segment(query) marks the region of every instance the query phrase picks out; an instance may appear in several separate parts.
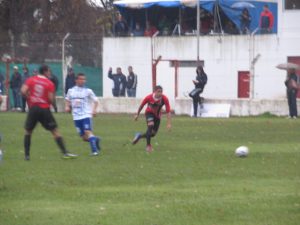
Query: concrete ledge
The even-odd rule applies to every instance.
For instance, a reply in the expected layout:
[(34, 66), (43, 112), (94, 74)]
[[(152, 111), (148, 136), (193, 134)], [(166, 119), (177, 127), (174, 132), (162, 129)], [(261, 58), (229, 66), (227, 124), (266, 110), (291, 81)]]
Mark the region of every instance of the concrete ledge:
[[(284, 116), (288, 115), (288, 107), (286, 99), (272, 100), (259, 100), (239, 99), (225, 100), (205, 99), (205, 103), (218, 104), (231, 104), (231, 110), (230, 115), (235, 116), (250, 116), (259, 115), (268, 112), (275, 115), (280, 116)], [(99, 106), (98, 111), (101, 113), (135, 113), (137, 110), (142, 100), (143, 99), (129, 98), (99, 98)], [(190, 115), (191, 111), (192, 104), (192, 100), (188, 98), (181, 98), (183, 99), (170, 100), (171, 107), (174, 111), (176, 115)], [(298, 104), (298, 109), (300, 104), (299, 99)]]
[[(205, 99), (205, 103), (218, 104), (231, 104), (230, 116), (253, 116), (262, 114), (268, 112), (275, 115), (280, 116), (288, 116), (288, 105), (286, 99), (271, 100), (265, 99), (256, 99), (252, 100), (246, 99), (234, 99), (230, 100), (214, 99)], [(135, 113), (137, 110), (142, 99), (132, 98), (99, 98), (99, 102), (98, 113)], [(171, 107), (174, 111), (176, 115), (190, 115), (191, 111), (192, 104), (192, 100), (188, 98), (183, 98), (170, 101)], [(64, 112), (64, 101), (63, 97), (57, 97), (58, 112)], [(1, 111), (6, 111), (6, 96), (3, 96), (3, 103), (1, 106)], [(300, 100), (298, 100), (298, 111), (300, 111)]]

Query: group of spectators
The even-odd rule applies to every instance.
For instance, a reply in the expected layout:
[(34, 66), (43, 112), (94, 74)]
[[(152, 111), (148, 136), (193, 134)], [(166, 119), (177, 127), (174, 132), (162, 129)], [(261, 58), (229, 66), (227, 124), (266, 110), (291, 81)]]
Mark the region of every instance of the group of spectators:
[[(17, 111), (26, 112), (26, 105), (27, 105), (25, 97), (21, 95), (21, 88), (28, 78), (32, 76), (38, 75), (38, 69), (34, 69), (31, 74), (29, 70), (25, 65), (22, 69), (22, 72), (19, 71), (19, 67), (15, 65), (13, 68), (13, 72), (8, 83), (8, 88), (10, 88), (12, 95), (12, 103), (11, 110), (13, 111)], [(67, 94), (67, 91), (71, 88), (75, 86), (75, 74), (72, 68), (69, 68), (68, 71), (65, 82), (65, 94)], [(48, 79), (51, 80), (55, 87), (55, 93), (58, 91), (59, 83), (57, 76), (53, 74), (53, 73), (50, 68), (50, 73), (51, 73)], [(0, 73), (0, 96), (4, 94), (5, 80), (5, 79), (4, 75)], [(53, 100), (53, 108), (56, 113), (58, 111), (55, 97)]]
[(127, 97), (136, 97), (137, 80), (137, 76), (133, 71), (133, 67), (129, 65), (128, 70), (128, 76), (126, 77), (122, 72), (121, 68), (119, 67), (116, 68), (116, 72), (117, 73), (113, 74), (112, 67), (109, 68), (108, 74), (108, 78), (110, 78), (113, 82), (112, 93), (114, 97), (125, 97), (126, 95), (126, 90), (127, 92)]
[[(157, 33), (158, 35), (167, 36), (175, 33), (186, 34), (194, 34), (195, 28), (196, 30), (194, 20), (189, 19), (185, 19), (184, 14), (180, 24), (178, 22), (168, 18), (164, 13), (156, 23), (150, 20), (146, 21), (144, 27), (140, 21), (135, 21), (133, 28), (128, 25), (127, 21), (123, 18), (121, 14), (118, 14), (116, 23), (114, 25), (114, 32), (115, 36), (148, 36), (150, 37)], [(201, 9), (200, 28), (200, 33), (204, 35), (216, 32), (223, 32), (229, 34), (249, 34), (252, 20), (251, 14), (250, 14), (248, 9), (244, 8), (240, 16), (239, 17), (240, 23), (239, 27), (236, 25), (224, 15), (224, 13), (220, 15), (221, 25), (214, 20), (214, 16), (209, 12)], [(273, 26), (274, 22), (274, 17), (272, 13), (269, 9), (269, 5), (264, 5), (263, 10), (260, 15), (259, 24), (260, 33), (265, 34), (272, 33)], [(181, 28), (175, 27), (179, 26)]]
[[(25, 97), (22, 97), (21, 92), (21, 87), (24, 82), (30, 77), (30, 74), (28, 69), (25, 65), (22, 69), (22, 73), (19, 72), (19, 68), (18, 66), (14, 66), (13, 68), (13, 72), (9, 81), (8, 80), (9, 88), (10, 88), (12, 93), (13, 105), (12, 110), (15, 111), (20, 111), (25, 112), (26, 105), (26, 101)], [(0, 76), (0, 90), (3, 95), (4, 92), (4, 87), (5, 79), (2, 73)], [(32, 75), (36, 75), (38, 70), (34, 70)]]
[(119, 37), (126, 36), (130, 36), (128, 35), (137, 36), (147, 36), (151, 37), (159, 30), (149, 21), (146, 22), (145, 28), (143, 28), (141, 24), (138, 22), (135, 23), (135, 27), (133, 29), (129, 29), (129, 27), (126, 20), (123, 18), (121, 14), (118, 14), (117, 18), (117, 22), (114, 25), (114, 32), (115, 36), (121, 36)]
[[(21, 90), (22, 84), (24, 84), (29, 77), (32, 75), (33, 76), (38, 74), (38, 73), (37, 69), (33, 70), (32, 74), (30, 75), (29, 69), (25, 66), (22, 68), (23, 72), (22, 75), (19, 71), (18, 65), (13, 67), (13, 72), (10, 79), (9, 83), (9, 87), (12, 91), (13, 103), (12, 111), (20, 111), (25, 112), (26, 110), (26, 99), (25, 97), (21, 95)], [(53, 82), (55, 86), (55, 90), (57, 91), (59, 83), (59, 82), (56, 76), (51, 72), (49, 79)], [(55, 112), (57, 112), (57, 106), (55, 101), (54, 100), (53, 105)]]

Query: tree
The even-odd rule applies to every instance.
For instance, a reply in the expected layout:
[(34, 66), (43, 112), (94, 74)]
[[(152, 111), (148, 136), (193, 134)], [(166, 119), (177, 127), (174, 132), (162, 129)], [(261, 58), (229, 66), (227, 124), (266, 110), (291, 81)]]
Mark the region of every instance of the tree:
[(101, 38), (110, 32), (111, 28), (111, 14), (112, 10), (108, 3), (105, 8), (96, 7), (90, 0), (2, 0), (0, 3), (0, 24), (1, 28), (0, 41), (0, 51), (9, 53), (14, 56), (21, 57), (25, 56), (37, 62), (42, 62), (46, 59), (60, 59), (61, 41), (65, 34), (69, 32), (72, 34), (68, 40), (73, 43), (72, 47), (77, 56), (80, 61), (91, 62), (88, 58), (94, 59), (95, 55), (93, 52), (87, 53), (83, 52), (83, 46), (88, 46), (87, 51), (90, 49), (90, 45), (97, 39), (101, 42)]

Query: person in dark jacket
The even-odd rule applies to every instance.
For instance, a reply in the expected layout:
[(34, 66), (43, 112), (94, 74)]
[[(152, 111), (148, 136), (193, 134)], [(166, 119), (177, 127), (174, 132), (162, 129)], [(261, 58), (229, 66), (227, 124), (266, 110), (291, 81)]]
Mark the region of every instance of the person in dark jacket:
[(193, 110), (194, 108), (193, 116), (196, 117), (197, 117), (198, 113), (198, 105), (201, 104), (201, 99), (200, 94), (202, 93), (207, 82), (207, 76), (202, 66), (198, 66), (196, 70), (197, 75), (195, 80), (193, 80), (195, 87), (189, 94), (189, 95), (193, 100)]
[[(2, 89), (0, 87), (0, 109), (3, 101), (2, 96)], [(0, 84), (1, 86), (1, 82)]]
[(261, 34), (265, 34), (272, 33), (272, 30), (274, 22), (274, 17), (272, 13), (269, 9), (268, 5), (264, 5), (263, 10), (260, 16), (260, 24)]
[(130, 97), (136, 97), (137, 78), (137, 76), (133, 71), (133, 70), (132, 66), (129, 66), (128, 69), (129, 75), (127, 77), (127, 96)]
[(4, 92), (4, 83), (5, 79), (3, 74), (2, 74), (0, 70), (0, 90), (3, 94)]
[(240, 33), (243, 34), (249, 34), (250, 30), (250, 26), (251, 22), (252, 19), (250, 14), (248, 10), (245, 8), (244, 8), (241, 15), (240, 16), (240, 20), (241, 24)]
[(126, 78), (125, 74), (124, 76), (120, 67), (117, 68), (117, 72), (116, 74), (112, 74), (112, 69), (110, 66), (108, 73), (108, 78), (112, 79), (113, 80), (113, 84), (112, 93), (114, 97), (118, 97), (123, 96), (125, 97), (126, 83)]
[(58, 88), (59, 83), (58, 79), (52, 72), (52, 70), (49, 78), (51, 80), (55, 87), (54, 97), (53, 100), (52, 105), (56, 113), (58, 112), (57, 107), (56, 99), (56, 95)]
[[(28, 68), (26, 67), (23, 68), (22, 84), (24, 84), (29, 77), (30, 77)], [(24, 96), (22, 96), (22, 112), (25, 112), (26, 106), (26, 97)]]
[(289, 111), (289, 118), (293, 118), (296, 119), (297, 117), (297, 96), (298, 86), (297, 77), (295, 69), (289, 69), (285, 83), (287, 90), (287, 95)]
[(117, 17), (117, 21), (114, 26), (115, 37), (116, 36), (127, 36), (128, 34), (128, 29), (129, 31), (127, 23), (123, 18), (121, 14), (118, 14)]
[(10, 83), (10, 88), (12, 89), (14, 104), (14, 109), (17, 110), (21, 110), (21, 93), (22, 79), (21, 75), (18, 71), (18, 67), (16, 66), (14, 66), (14, 71), (11, 78)]
[(75, 86), (75, 74), (72, 68), (69, 68), (68, 71), (65, 81), (65, 95), (66, 95), (69, 89)]

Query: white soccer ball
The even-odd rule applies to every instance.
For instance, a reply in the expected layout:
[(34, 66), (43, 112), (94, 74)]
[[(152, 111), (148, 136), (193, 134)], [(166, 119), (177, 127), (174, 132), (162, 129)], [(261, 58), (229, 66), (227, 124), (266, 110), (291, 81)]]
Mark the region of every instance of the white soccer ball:
[(242, 146), (238, 147), (235, 151), (236, 156), (241, 157), (247, 157), (248, 153), (249, 155), (249, 150), (247, 146)]

